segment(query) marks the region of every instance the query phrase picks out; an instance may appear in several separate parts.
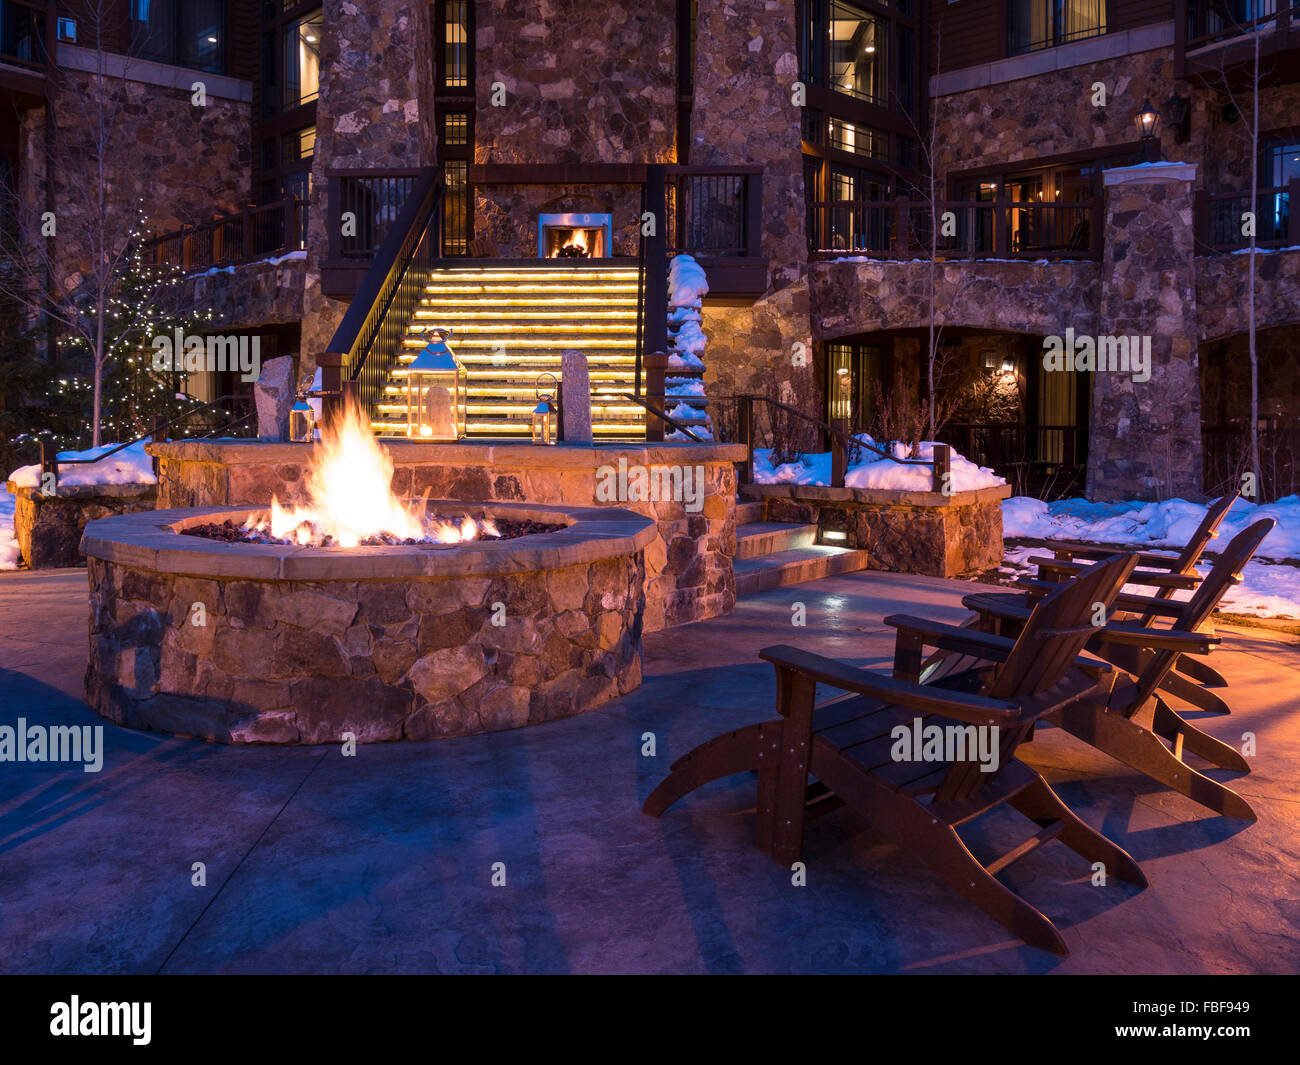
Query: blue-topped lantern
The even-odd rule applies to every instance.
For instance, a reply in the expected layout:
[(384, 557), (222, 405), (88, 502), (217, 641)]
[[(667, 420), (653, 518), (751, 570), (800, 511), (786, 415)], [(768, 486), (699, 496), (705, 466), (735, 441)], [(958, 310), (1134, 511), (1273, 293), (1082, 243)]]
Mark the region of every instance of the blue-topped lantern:
[(447, 343), (453, 332), (450, 328), (438, 327), (430, 330), (431, 340), (405, 369), (407, 388), (408, 437), (432, 441), (456, 441), (466, 434), (467, 410), (467, 372)]

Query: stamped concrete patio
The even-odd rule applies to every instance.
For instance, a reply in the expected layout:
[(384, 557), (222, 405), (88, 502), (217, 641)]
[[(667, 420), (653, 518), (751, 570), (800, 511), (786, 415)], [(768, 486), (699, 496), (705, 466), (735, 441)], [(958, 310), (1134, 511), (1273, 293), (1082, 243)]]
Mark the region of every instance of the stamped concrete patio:
[[(1113, 836), (1143, 865), (1151, 886), (1141, 891), (1115, 880), (1093, 888), (1085, 862), (1060, 845), (1045, 847), (1011, 869), (1007, 880), (1058, 924), (1073, 953), (1064, 960), (1025, 945), (843, 810), (809, 826), (805, 888), (751, 846), (754, 778), (739, 776), (698, 791), (657, 821), (640, 814), (639, 805), (676, 756), (715, 733), (772, 715), (772, 675), (755, 651), (773, 642), (804, 644), (865, 665), (887, 665), (893, 642), (881, 616), (901, 610), (956, 621), (969, 583), (862, 572), (745, 599), (733, 615), (647, 636), (644, 685), (631, 695), (576, 718), (504, 733), (435, 742), (363, 746), (349, 759), (336, 748), (231, 748), (124, 730), (97, 718), (80, 698), (86, 654), (85, 570), (0, 575), (0, 722), (104, 725), (106, 755), (102, 772), (32, 763), (0, 763), (0, 972), (920, 972), (1283, 973), (1300, 968), (1300, 650), (1294, 635), (1231, 628), (1213, 663), (1230, 679), (1234, 716), (1202, 719), (1206, 728), (1229, 743), (1256, 732), (1255, 771), (1235, 784), (1261, 815), (1256, 825), (1217, 818), (1052, 729), (1022, 751), (1087, 821)], [(206, 863), (207, 886), (191, 886), (192, 863)], [(795, 602), (807, 606), (807, 627), (790, 626)], [(648, 731), (657, 739), (657, 757), (640, 754)], [(504, 862), (505, 886), (492, 886), (494, 864)]]

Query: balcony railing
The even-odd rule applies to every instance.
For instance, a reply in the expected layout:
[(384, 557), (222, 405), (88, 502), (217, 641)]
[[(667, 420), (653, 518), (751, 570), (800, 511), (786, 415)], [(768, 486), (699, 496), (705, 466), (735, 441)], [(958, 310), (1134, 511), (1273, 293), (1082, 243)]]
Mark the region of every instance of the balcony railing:
[(754, 258), (760, 254), (762, 189), (762, 170), (758, 167), (681, 167), (666, 167), (666, 182), (669, 254), (688, 253), (698, 258)]
[(939, 258), (946, 259), (1014, 258), (1033, 259), (1080, 259), (1100, 257), (1102, 228), (1101, 199), (1066, 203), (1050, 202), (1019, 203), (1004, 199), (976, 202), (941, 201), (932, 209), (928, 202), (899, 199), (891, 201), (821, 201), (810, 204), (810, 244), (815, 257), (861, 256), (894, 259), (928, 256), (932, 247), (931, 232), (937, 215), (939, 233), (934, 243)]
[[(1247, 192), (1210, 193), (1198, 192), (1195, 200), (1197, 249), (1199, 253), (1236, 251), (1250, 246), (1251, 240), (1246, 231), (1251, 209), (1251, 194)], [(1260, 248), (1275, 248), (1300, 245), (1300, 214), (1292, 215), (1289, 208), (1292, 202), (1300, 203), (1300, 179), (1293, 179), (1288, 185), (1259, 189), (1255, 196), (1255, 245)]]
[(392, 168), (368, 170), (327, 170), (329, 213), (330, 218), (328, 256), (331, 261), (358, 260), (367, 262), (373, 258), (386, 239), (421, 174), (419, 168)]
[(1287, 0), (1181, 0), (1180, 5), (1186, 9), (1183, 21), (1186, 28), (1185, 49), (1191, 50), (1260, 31), (1273, 30), (1276, 22), (1287, 23), (1290, 10), (1300, 6)]
[(270, 204), (249, 208), (239, 213), (153, 237), (145, 243), (146, 262), (179, 267), (189, 271), (243, 264), (305, 248), (308, 204), (304, 199), (287, 198)]

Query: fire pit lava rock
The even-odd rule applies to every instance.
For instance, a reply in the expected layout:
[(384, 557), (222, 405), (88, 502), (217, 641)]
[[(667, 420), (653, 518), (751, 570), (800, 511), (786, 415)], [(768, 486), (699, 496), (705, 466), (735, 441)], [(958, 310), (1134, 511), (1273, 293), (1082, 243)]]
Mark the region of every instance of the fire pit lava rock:
[(84, 541), (90, 585), (90, 651), (85, 690), (91, 707), (119, 724), (231, 743), (309, 744), (339, 742), (350, 732), (361, 742), (460, 736), (544, 722), (596, 707), (640, 685), (645, 549), (656, 533), (653, 520), (621, 509), (441, 502), (430, 504), (430, 512), (462, 513), (514, 523), (561, 526), (557, 531), (467, 543), (332, 547), (226, 542), (180, 533), (200, 524), (247, 521), (257, 508), (193, 508), (112, 517), (87, 525)]

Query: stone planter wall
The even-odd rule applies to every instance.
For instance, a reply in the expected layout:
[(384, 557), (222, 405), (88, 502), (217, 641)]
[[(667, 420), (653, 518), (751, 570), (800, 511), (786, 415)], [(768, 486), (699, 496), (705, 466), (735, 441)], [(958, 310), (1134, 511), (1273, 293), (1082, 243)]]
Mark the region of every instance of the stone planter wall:
[[(434, 444), (395, 439), (382, 441), (395, 462), (393, 488), (399, 495), (417, 497), (427, 489), (432, 497), (477, 502), (503, 501), (584, 506), (617, 506), (655, 519), (657, 535), (646, 547), (646, 632), (730, 613), (735, 604), (734, 561), (736, 542), (734, 502), (737, 488), (734, 463), (744, 458), (744, 446), (676, 444), (601, 446), (578, 445), (537, 448), (530, 445), (482, 443)], [(243, 442), (174, 442), (147, 446), (160, 463), (159, 506), (266, 505), (273, 494), (282, 502), (303, 502), (305, 495), (304, 475), (311, 458), (311, 445)], [(600, 498), (597, 488), (601, 470), (617, 471), (622, 461), (627, 469), (702, 468), (704, 488), (699, 510), (691, 511), (683, 501)]]
[(90, 645), (85, 694), (92, 708), (119, 724), (233, 743), (311, 744), (340, 742), (351, 731), (359, 742), (450, 737), (513, 728), (569, 716), (602, 704), (640, 685), (645, 547), (654, 535), (650, 521), (624, 511), (488, 507), (488, 513), (570, 524), (563, 531), (507, 541), (430, 547), (307, 548), (232, 544), (179, 535), (173, 530), (197, 522), (246, 517), (246, 510), (204, 508), (107, 519), (89, 526)]
[(8, 481), (4, 487), (16, 497), (14, 526), (22, 560), (31, 569), (78, 567), (87, 564), (81, 545), (84, 530), (88, 522), (115, 515), (153, 510), (157, 494), (157, 485), (105, 485), (60, 487), (56, 495), (45, 495), (37, 487), (22, 487)]
[(847, 539), (832, 544), (869, 551), (869, 569), (953, 578), (976, 574), (1001, 566), (1003, 559), (1001, 500), (1011, 496), (1010, 485), (944, 495), (940, 493), (884, 491), (793, 485), (756, 485), (745, 488), (745, 495), (764, 501), (764, 521), (808, 523), (844, 531)]

